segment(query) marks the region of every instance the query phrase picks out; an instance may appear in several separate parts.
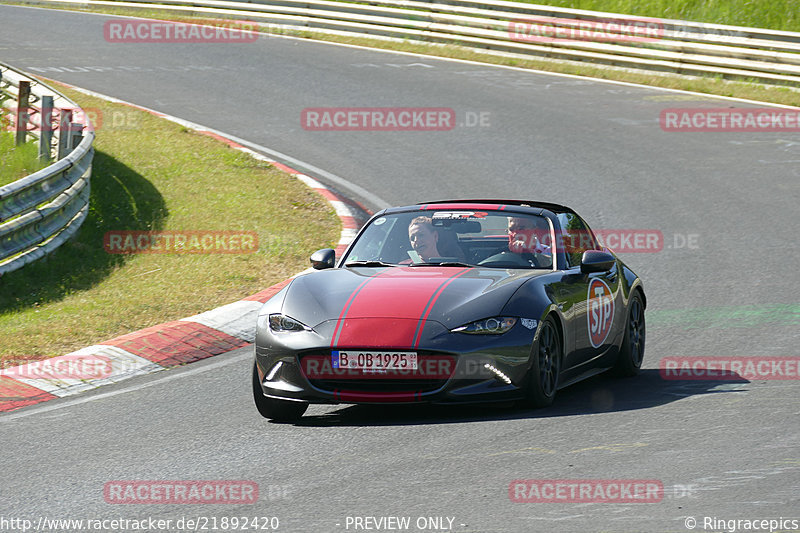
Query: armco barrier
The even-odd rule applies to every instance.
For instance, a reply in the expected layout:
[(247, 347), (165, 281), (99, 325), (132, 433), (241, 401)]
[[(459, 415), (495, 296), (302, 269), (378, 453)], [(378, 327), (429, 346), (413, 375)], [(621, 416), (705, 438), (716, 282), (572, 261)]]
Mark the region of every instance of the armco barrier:
[[(72, 112), (80, 109), (74, 102), (46, 85), (4, 64), (0, 64), (0, 91), (5, 98), (3, 115), (16, 115), (15, 125), (28, 123), (35, 126), (30, 134), (26, 131), (20, 136), (34, 135), (40, 142), (40, 157), (49, 160), (55, 155), (56, 161), (44, 169), (4, 186), (0, 186), (0, 275), (10, 272), (52, 252), (76, 232), (88, 213), (94, 134), (88, 121), (84, 124), (72, 122)], [(24, 108), (18, 104), (17, 97), (21, 86), (30, 89), (30, 96)], [(57, 122), (52, 119), (53, 112), (58, 118)]]
[[(800, 85), (800, 33), (672, 20), (657, 19), (497, 0), (441, 0), (437, 1), (375, 0), (363, 4), (322, 0), (251, 0), (246, 2), (218, 0), (147, 0), (118, 2), (113, 0), (24, 0), (26, 4), (100, 6), (123, 6), (130, 9), (162, 9), (199, 16), (256, 21), (270, 31), (286, 33), (312, 31), (342, 35), (411, 40), (460, 45), (486, 52), (523, 57), (542, 57), (684, 74), (720, 76), (724, 78), (754, 80), (770, 84)], [(632, 27), (641, 29), (642, 33), (629, 33)]]

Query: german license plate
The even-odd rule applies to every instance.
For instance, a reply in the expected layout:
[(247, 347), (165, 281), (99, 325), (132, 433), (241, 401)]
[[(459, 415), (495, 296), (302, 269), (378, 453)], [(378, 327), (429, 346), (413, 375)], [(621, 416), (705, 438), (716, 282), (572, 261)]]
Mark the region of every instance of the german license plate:
[(418, 370), (417, 352), (384, 352), (362, 351), (332, 351), (332, 368), (364, 370), (370, 371), (393, 370)]

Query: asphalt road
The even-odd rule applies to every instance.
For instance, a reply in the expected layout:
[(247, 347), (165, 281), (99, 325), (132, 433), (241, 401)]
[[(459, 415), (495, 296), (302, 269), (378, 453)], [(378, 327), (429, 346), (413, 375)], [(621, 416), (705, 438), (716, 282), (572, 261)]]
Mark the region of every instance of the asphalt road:
[[(685, 532), (687, 516), (697, 519), (696, 531), (722, 531), (726, 525), (711, 520), (800, 518), (800, 430), (797, 380), (757, 380), (743, 383), (662, 380), (657, 369), (660, 359), (671, 356), (797, 356), (800, 298), (797, 206), (800, 202), (800, 133), (695, 133), (662, 131), (658, 119), (661, 109), (680, 107), (738, 107), (746, 104), (651, 89), (272, 37), (249, 43), (187, 44), (106, 43), (102, 16), (0, 6), (0, 59), (19, 68), (197, 122), (288, 155), (343, 178), (371, 194), (360, 198), (375, 207), (451, 197), (514, 197), (565, 203), (577, 209), (595, 229), (656, 229), (664, 233), (663, 251), (622, 256), (644, 280), (648, 298), (648, 342), (643, 375), (633, 380), (594, 379), (562, 391), (550, 409), (311, 407), (300, 424), (275, 424), (261, 419), (252, 405), (249, 389), (250, 348), (242, 349), (206, 361), (0, 416), (0, 445), (5, 459), (0, 487), (0, 531), (5, 519), (165, 519), (176, 529), (180, 517), (279, 517), (278, 531), (319, 533), (369, 530), (354, 517), (410, 517), (409, 531), (506, 532), (553, 531)], [(105, 502), (102, 488), (113, 480), (251, 480), (261, 487), (258, 503), (236, 505), (120, 505)], [(314, 107), (441, 107), (454, 109), (458, 125), (450, 131), (384, 132), (308, 131), (301, 125), (301, 110)], [(659, 480), (666, 490), (659, 503), (516, 503), (509, 500), (509, 484), (515, 479), (592, 479)]]

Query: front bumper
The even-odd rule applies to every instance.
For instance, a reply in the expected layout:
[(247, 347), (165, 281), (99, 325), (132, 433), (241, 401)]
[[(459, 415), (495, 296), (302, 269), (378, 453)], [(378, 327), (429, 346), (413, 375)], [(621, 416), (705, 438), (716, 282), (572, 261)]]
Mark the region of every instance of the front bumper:
[[(535, 332), (518, 324), (504, 335), (475, 335), (450, 332), (438, 323), (425, 324), (426, 335), (417, 347), (384, 345), (350, 346), (331, 346), (329, 330), (334, 328), (329, 324), (310, 331), (275, 334), (259, 322), (255, 347), (255, 357), (262, 390), (265, 395), (281, 399), (325, 404), (348, 403), (466, 403), (516, 400), (523, 397), (527, 374), (531, 364), (531, 351)], [(421, 372), (378, 374), (352, 370), (332, 370), (330, 364), (332, 349), (353, 351), (416, 352)]]

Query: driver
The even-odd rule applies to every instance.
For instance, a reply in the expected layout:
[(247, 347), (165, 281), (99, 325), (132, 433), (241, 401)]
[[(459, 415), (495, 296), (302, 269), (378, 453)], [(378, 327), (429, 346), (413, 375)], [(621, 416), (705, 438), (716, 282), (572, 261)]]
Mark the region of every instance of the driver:
[(529, 217), (508, 217), (509, 251), (518, 254), (551, 254), (550, 247), (541, 243), (539, 237), (544, 237), (549, 236), (547, 230), (538, 228), (535, 220)]
[(507, 225), (508, 244), (507, 249), (482, 260), (479, 265), (489, 264), (498, 266), (503, 265), (508, 268), (549, 268), (552, 264), (551, 247), (541, 242), (539, 238), (548, 239), (550, 230), (541, 228), (547, 223), (542, 217), (510, 216), (507, 220)]
[(433, 257), (441, 256), (437, 248), (439, 236), (438, 232), (434, 229), (431, 217), (420, 216), (413, 219), (409, 225), (408, 230), (410, 245), (423, 261), (427, 262)]
[(546, 241), (549, 236), (549, 230), (539, 226), (536, 218), (519, 216), (521, 217), (508, 217), (508, 251), (519, 258), (533, 267), (547, 267), (552, 264), (551, 247), (541, 242), (540, 237)]

